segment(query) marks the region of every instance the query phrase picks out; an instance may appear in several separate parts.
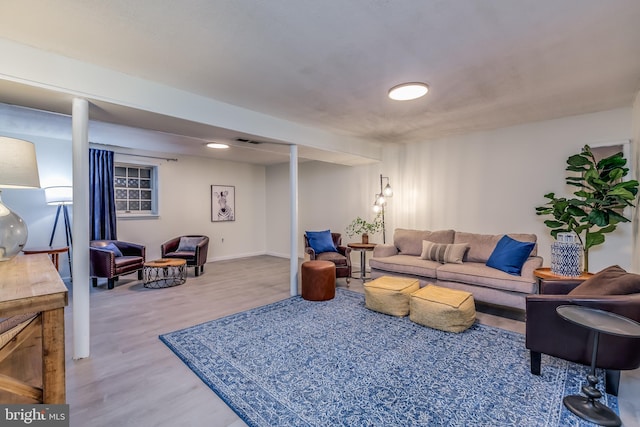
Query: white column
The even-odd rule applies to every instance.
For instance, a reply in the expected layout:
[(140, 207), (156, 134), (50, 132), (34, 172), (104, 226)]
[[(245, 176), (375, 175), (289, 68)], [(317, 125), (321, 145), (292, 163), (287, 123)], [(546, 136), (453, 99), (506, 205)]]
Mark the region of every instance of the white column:
[(290, 224), (290, 246), (291, 250), (290, 255), (290, 295), (294, 296), (298, 295), (298, 150), (296, 145), (290, 145)]
[(73, 177), (73, 283), (73, 359), (79, 359), (88, 357), (90, 352), (90, 309), (89, 246), (89, 180), (88, 101), (84, 99), (74, 98), (72, 108), (72, 143)]

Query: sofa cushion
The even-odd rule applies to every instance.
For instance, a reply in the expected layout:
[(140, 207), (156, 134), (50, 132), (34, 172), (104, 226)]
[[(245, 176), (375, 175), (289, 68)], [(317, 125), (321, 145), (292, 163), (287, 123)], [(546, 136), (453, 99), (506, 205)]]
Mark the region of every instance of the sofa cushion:
[(121, 257), (124, 255), (123, 254), (117, 246), (112, 242), (104, 246), (98, 248), (105, 250), (112, 252), (113, 252), (115, 257)]
[[(463, 232), (455, 232), (453, 243), (469, 243), (469, 248), (462, 262), (478, 262), (485, 263), (489, 258), (497, 244), (504, 234), (494, 235)], [(535, 234), (513, 233), (509, 233), (508, 236), (516, 240), (523, 242), (537, 242), (537, 237)], [(529, 256), (537, 256), (537, 248), (535, 245)]]
[[(463, 264), (445, 264), (439, 266), (436, 273), (438, 282), (456, 282), (508, 291), (524, 293), (528, 294), (536, 292), (536, 285), (535, 280), (531, 277), (514, 276), (504, 272), (487, 266), (483, 263), (476, 263), (466, 262)], [(535, 263), (540, 260), (537, 258), (530, 258), (527, 262)]]
[(423, 240), (422, 245), (422, 251), (420, 257), (421, 259), (428, 260), (437, 261), (441, 263), (457, 263), (461, 264), (464, 254), (468, 248), (468, 244), (439, 244), (427, 240)]
[(316, 259), (317, 260), (331, 261), (337, 266), (347, 266), (347, 258), (343, 255), (337, 252), (324, 252), (317, 254)]
[(640, 293), (640, 274), (628, 273), (618, 265), (614, 265), (606, 268), (591, 277), (569, 292), (569, 295), (602, 296), (605, 295), (624, 295)]
[(423, 260), (413, 255), (395, 255), (390, 257), (378, 258), (372, 258), (369, 260), (369, 264), (372, 269), (394, 273), (398, 273), (427, 278), (436, 278), (436, 268), (443, 266), (439, 262), (427, 260)]
[(394, 243), (400, 254), (409, 255), (420, 256), (422, 251), (422, 241), (425, 240), (431, 241), (435, 243), (441, 243), (445, 244), (454, 243), (453, 241), (455, 232), (454, 230), (444, 230), (432, 231), (422, 230), (396, 229), (394, 233)]
[(316, 254), (324, 252), (338, 252), (334, 245), (330, 230), (325, 230), (323, 231), (305, 231), (310, 247), (316, 252)]
[(180, 238), (178, 247), (175, 252), (192, 252), (196, 250), (196, 246), (204, 239), (201, 237), (190, 237), (184, 236)]
[(521, 242), (504, 235), (499, 241), (486, 263), (487, 266), (500, 270), (513, 275), (520, 275), (524, 263), (533, 249), (536, 243), (528, 242)]

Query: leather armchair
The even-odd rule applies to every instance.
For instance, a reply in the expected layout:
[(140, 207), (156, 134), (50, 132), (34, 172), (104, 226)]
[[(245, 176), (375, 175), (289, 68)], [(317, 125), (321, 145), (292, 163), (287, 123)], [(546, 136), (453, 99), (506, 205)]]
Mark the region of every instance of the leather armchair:
[[(93, 286), (97, 286), (97, 278), (107, 278), (108, 289), (113, 289), (115, 281), (122, 275), (138, 272), (138, 279), (142, 281), (142, 275), (146, 254), (146, 250), (145, 246), (128, 242), (113, 240), (94, 240), (90, 242), (90, 274)], [(111, 250), (103, 249), (112, 242), (121, 252), (123, 256), (118, 256)]]
[[(165, 242), (161, 246), (161, 254), (162, 258), (172, 258), (185, 259), (187, 262), (187, 266), (195, 266), (195, 277), (199, 276), (199, 274), (204, 272), (204, 266), (207, 260), (209, 240), (208, 236), (200, 235), (188, 235), (177, 237)], [(181, 239), (183, 243), (181, 248)]]
[(336, 267), (336, 278), (346, 278), (347, 287), (349, 285), (352, 273), (351, 259), (350, 258), (351, 248), (341, 245), (342, 239), (340, 233), (331, 233), (332, 240), (338, 252), (328, 252), (316, 253), (314, 249), (310, 247), (308, 239), (306, 235), (304, 235), (305, 247), (305, 253), (309, 254), (311, 260), (324, 260), (333, 262)]
[[(581, 283), (575, 281), (558, 281), (558, 283), (548, 283), (547, 289), (540, 289), (547, 294), (529, 295), (526, 299), (526, 347), (530, 350), (532, 374), (541, 375), (541, 353), (566, 360), (590, 366), (593, 341), (593, 333), (586, 328), (574, 324), (561, 318), (556, 312), (556, 307), (563, 305), (580, 305), (618, 314), (640, 322), (640, 294), (591, 296), (583, 295), (568, 295), (566, 294)], [(596, 362), (596, 366), (606, 370), (606, 392), (617, 396), (620, 370), (631, 370), (640, 367), (640, 339), (625, 338), (601, 333)]]

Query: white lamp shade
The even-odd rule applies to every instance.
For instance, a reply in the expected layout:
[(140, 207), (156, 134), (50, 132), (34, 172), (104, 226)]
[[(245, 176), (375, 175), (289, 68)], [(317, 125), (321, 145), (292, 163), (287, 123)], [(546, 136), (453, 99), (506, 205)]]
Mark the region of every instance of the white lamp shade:
[(45, 193), (45, 197), (47, 204), (52, 205), (68, 204), (72, 204), (73, 198), (73, 190), (71, 186), (54, 186), (50, 187), (47, 187), (44, 189)]
[(0, 187), (11, 188), (40, 188), (35, 148), (33, 143), (27, 141), (5, 137), (0, 137)]

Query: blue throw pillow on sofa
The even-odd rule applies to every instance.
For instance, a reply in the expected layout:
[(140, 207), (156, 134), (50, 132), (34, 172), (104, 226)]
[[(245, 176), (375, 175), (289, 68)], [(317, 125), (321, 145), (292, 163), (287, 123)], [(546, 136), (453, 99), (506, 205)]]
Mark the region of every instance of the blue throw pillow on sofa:
[(505, 234), (499, 241), (486, 263), (487, 266), (503, 271), (512, 275), (521, 275), (522, 267), (536, 244), (532, 242), (521, 242), (513, 239)]
[(110, 243), (100, 248), (102, 249), (110, 251), (114, 253), (115, 257), (119, 257), (123, 256), (123, 255), (119, 248), (113, 243)]
[(316, 254), (324, 252), (338, 252), (334, 245), (330, 230), (326, 230), (324, 231), (305, 231), (310, 247), (316, 252)]

